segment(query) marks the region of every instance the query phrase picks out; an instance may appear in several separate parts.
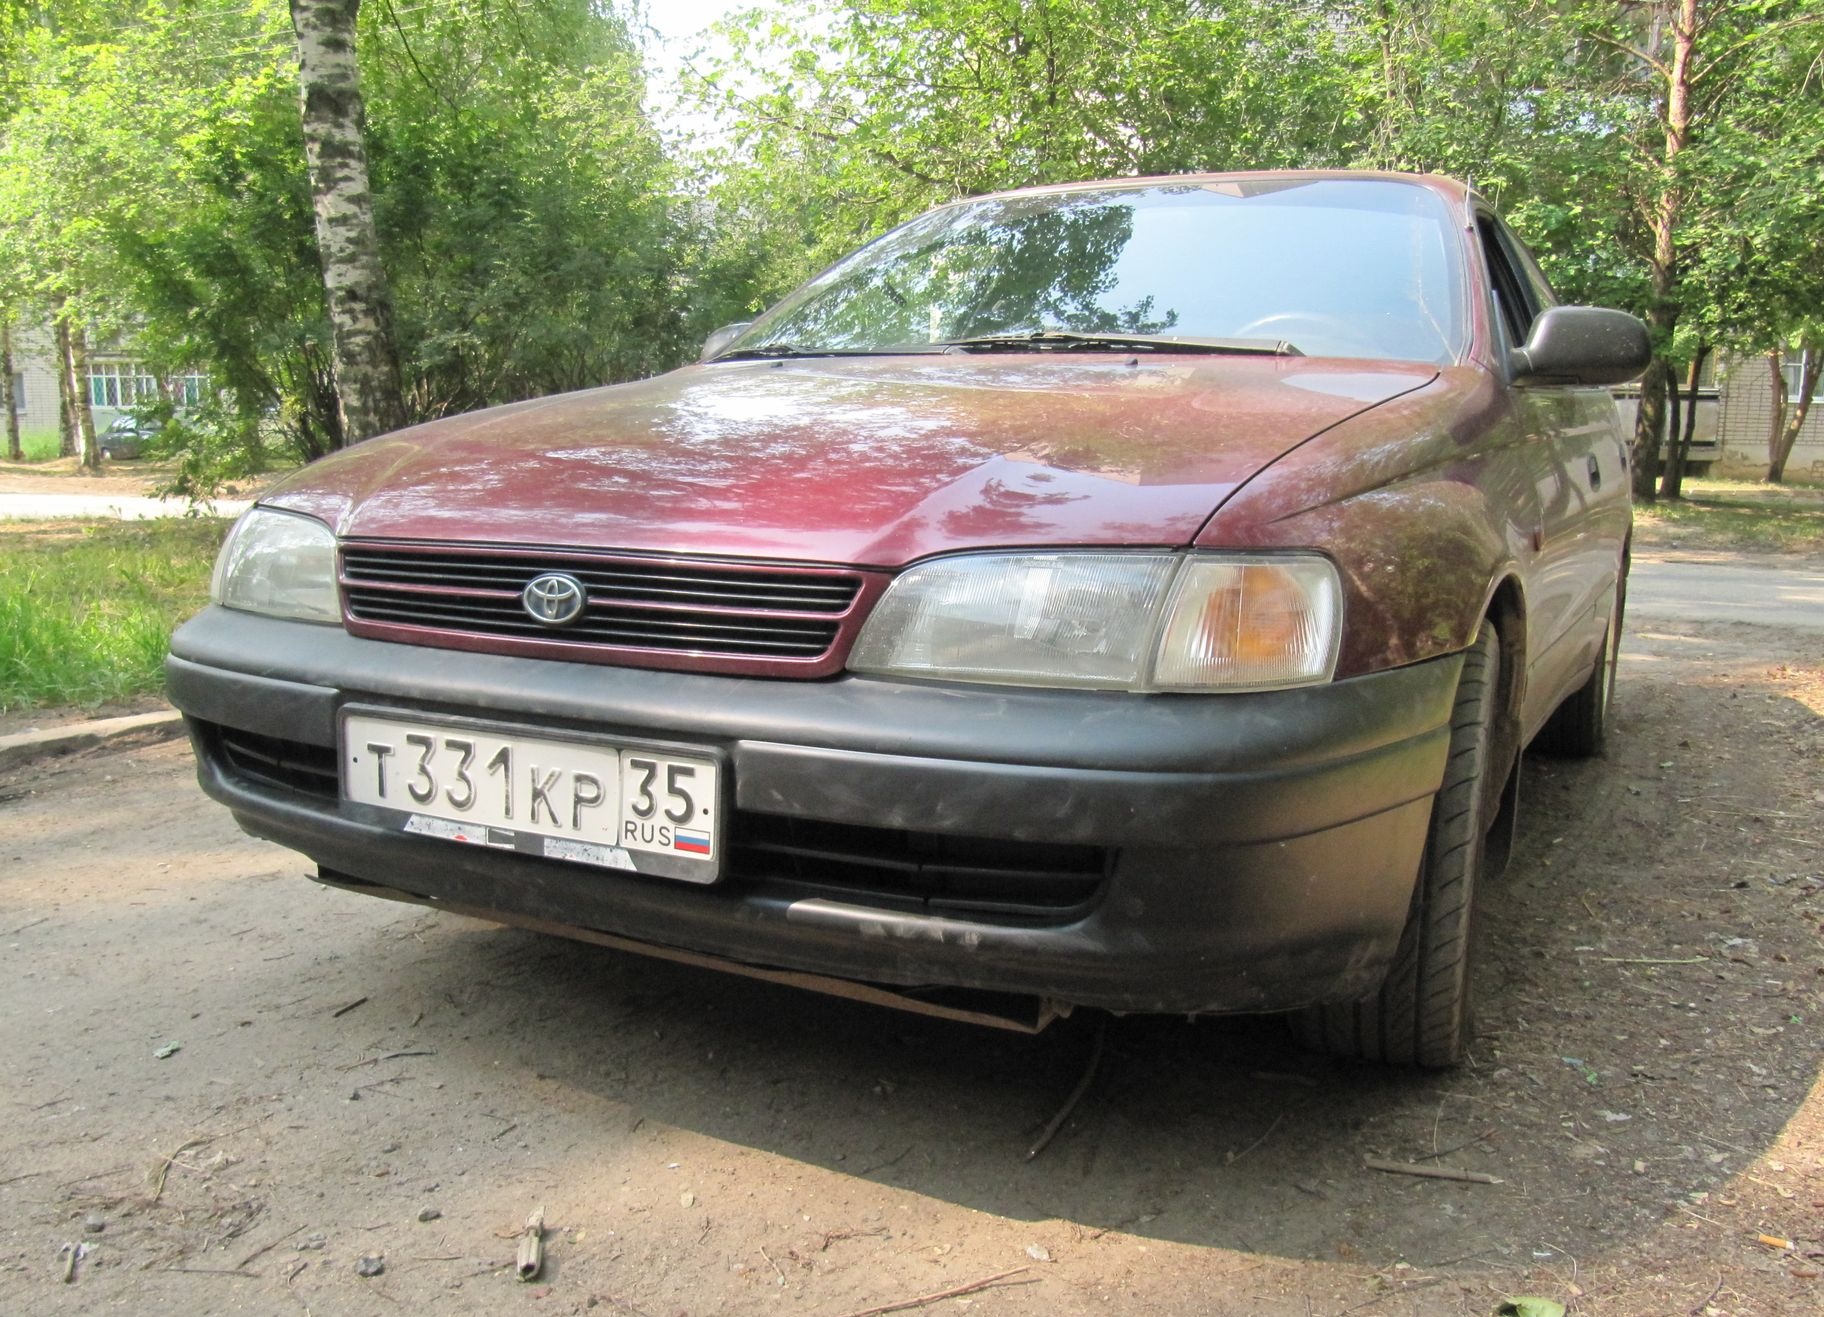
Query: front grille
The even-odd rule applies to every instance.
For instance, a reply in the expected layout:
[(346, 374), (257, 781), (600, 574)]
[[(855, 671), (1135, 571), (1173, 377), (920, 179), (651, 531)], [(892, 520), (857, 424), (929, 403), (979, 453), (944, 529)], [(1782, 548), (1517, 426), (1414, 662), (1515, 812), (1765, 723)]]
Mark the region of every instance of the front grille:
[[(832, 823), (737, 809), (731, 821), (724, 881), (714, 889), (732, 895), (763, 889), (797, 897), (819, 897), (905, 913), (930, 913), (960, 919), (1059, 923), (1080, 916), (1096, 901), (1112, 868), (1116, 853), (1092, 846), (1011, 841)], [(334, 807), (339, 798), (339, 764), (336, 750), (203, 723), (204, 744), (240, 784), (306, 795)]]
[[(343, 548), (341, 574), (347, 625), (354, 634), (655, 666), (750, 672), (796, 668), (800, 675), (827, 675), (846, 655), (848, 626), (878, 587), (868, 573), (826, 568), (783, 567), (727, 561), (665, 559), (555, 551), (525, 551), (350, 543)], [(522, 605), (522, 593), (532, 579), (559, 571), (583, 585), (587, 603), (578, 620), (558, 628), (532, 619)], [(470, 637), (484, 637), (495, 643), (473, 644)]]
[(332, 747), (323, 747), (270, 737), (223, 726), (215, 726), (210, 734), (216, 749), (231, 771), (241, 779), (260, 785), (275, 786), (333, 802), (339, 798), (339, 765), (337, 751)]
[(965, 918), (1006, 917), (1050, 921), (1076, 916), (1094, 902), (1112, 867), (1112, 852), (1092, 846), (968, 837), (825, 822), (739, 810), (735, 817), (730, 857), (733, 870), (745, 880), (789, 886), (842, 901)]

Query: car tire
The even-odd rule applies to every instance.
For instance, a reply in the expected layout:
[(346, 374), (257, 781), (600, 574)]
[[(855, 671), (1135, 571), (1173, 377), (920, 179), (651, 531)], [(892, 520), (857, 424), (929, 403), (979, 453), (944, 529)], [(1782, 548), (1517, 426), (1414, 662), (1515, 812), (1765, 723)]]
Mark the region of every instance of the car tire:
[(1586, 683), (1563, 702), (1540, 731), (1534, 743), (1539, 750), (1559, 757), (1588, 758), (1599, 756), (1605, 748), (1613, 698), (1617, 662), (1625, 608), (1626, 578), (1624, 573), (1617, 583), (1609, 618), (1595, 665)]
[(1436, 796), (1409, 915), (1386, 978), (1376, 993), (1359, 1001), (1311, 1007), (1294, 1016), (1294, 1026), (1305, 1045), (1336, 1055), (1375, 1062), (1443, 1068), (1462, 1062), (1470, 1034), (1472, 927), (1477, 885), (1482, 873), (1488, 833), (1498, 807), (1500, 766), (1492, 762), (1499, 707), (1501, 649), (1497, 632), (1486, 622), (1465, 656), (1453, 707), (1449, 751), (1444, 780)]

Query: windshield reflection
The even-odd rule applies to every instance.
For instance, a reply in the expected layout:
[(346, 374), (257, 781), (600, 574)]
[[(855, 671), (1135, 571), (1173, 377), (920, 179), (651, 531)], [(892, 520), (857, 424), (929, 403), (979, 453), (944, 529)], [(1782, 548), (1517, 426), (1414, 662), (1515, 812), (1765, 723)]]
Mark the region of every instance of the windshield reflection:
[[(935, 210), (884, 236), (794, 293), (729, 346), (728, 352), (885, 352), (922, 350), (967, 339), (1048, 331), (1286, 341), (1308, 355), (1450, 363), (1463, 348), (1462, 286), (1449, 210), (1425, 187), (1389, 178), (1269, 180), (1246, 187), (1221, 182), (1122, 186), (984, 199)], [(1085, 345), (1055, 343), (1026, 350), (1083, 350)]]

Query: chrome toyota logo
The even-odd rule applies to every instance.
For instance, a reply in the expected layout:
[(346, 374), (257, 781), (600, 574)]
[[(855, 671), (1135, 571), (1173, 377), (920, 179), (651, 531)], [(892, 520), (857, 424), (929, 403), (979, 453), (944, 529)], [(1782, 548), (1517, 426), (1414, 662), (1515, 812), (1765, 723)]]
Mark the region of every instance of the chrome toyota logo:
[(536, 577), (522, 591), (522, 605), (526, 613), (541, 624), (553, 627), (565, 626), (575, 621), (583, 611), (586, 600), (584, 588), (578, 580), (565, 574), (550, 573)]

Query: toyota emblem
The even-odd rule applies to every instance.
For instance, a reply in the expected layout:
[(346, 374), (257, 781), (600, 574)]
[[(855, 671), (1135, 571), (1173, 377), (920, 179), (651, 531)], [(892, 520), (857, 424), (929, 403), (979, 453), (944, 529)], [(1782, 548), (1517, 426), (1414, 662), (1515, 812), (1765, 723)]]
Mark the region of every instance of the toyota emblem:
[(586, 601), (585, 589), (578, 580), (566, 574), (550, 573), (538, 576), (527, 585), (522, 593), (522, 605), (526, 613), (537, 622), (550, 627), (566, 626), (575, 621), (583, 612)]

